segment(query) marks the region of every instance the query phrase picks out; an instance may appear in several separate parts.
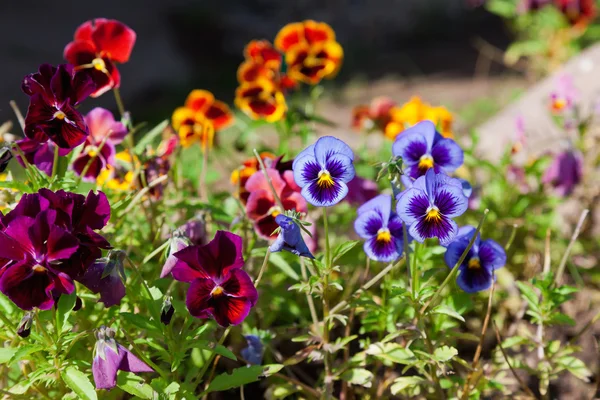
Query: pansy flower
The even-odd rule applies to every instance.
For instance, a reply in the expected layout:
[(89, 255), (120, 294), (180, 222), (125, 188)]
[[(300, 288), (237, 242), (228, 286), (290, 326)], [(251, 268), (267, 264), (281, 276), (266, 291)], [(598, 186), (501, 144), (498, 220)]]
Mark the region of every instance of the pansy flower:
[(558, 196), (567, 196), (572, 193), (575, 187), (581, 182), (583, 175), (583, 155), (574, 148), (570, 148), (555, 155), (551, 163), (542, 176), (542, 183), (550, 185)]
[(46, 210), (41, 212), (34, 218), (26, 216), (18, 216), (11, 220), (0, 234), (0, 258), (10, 261), (0, 272), (0, 291), (13, 301), (17, 306), (25, 310), (30, 310), (36, 307), (43, 310), (50, 309), (54, 303), (54, 295), (69, 294), (75, 290), (75, 285), (72, 278), (65, 269), (63, 262), (71, 257), (78, 250), (79, 241), (72, 233), (56, 225), (57, 212), (53, 210)]
[(83, 117), (75, 108), (81, 101), (88, 97), (95, 88), (94, 84), (88, 76), (80, 72), (75, 72), (72, 66), (66, 65), (60, 65), (56, 67), (46, 64), (39, 66), (39, 72), (25, 76), (22, 85), (22, 90), (31, 98), (25, 121), (25, 136), (42, 144), (50, 140), (60, 148), (70, 150), (84, 142), (89, 133)]
[(401, 157), (407, 168), (408, 175), (415, 179), (425, 174), (429, 169), (433, 169), (437, 173), (442, 172), (447, 174), (454, 171), (463, 164), (463, 152), (459, 145), (452, 139), (444, 138), (437, 132), (434, 124), (430, 121), (423, 121), (403, 132), (396, 140), (393, 145), (393, 155)]
[(292, 171), (288, 170), (281, 172), (273, 168), (267, 168), (266, 170), (269, 177), (278, 196), (283, 204), (284, 210), (280, 208), (275, 199), (263, 171), (258, 171), (249, 178), (245, 186), (246, 190), (249, 194), (246, 205), (246, 212), (248, 216), (254, 223), (255, 228), (260, 237), (267, 239), (273, 238), (273, 233), (278, 227), (275, 218), (286, 210), (293, 210), (299, 213), (307, 213), (307, 205), (305, 200), (300, 193), (300, 189), (295, 183)]
[(383, 262), (390, 262), (395, 260), (402, 255), (403, 249), (403, 235), (402, 222), (400, 218), (396, 213), (392, 211), (392, 196), (383, 194), (374, 198), (363, 205), (357, 210), (358, 216), (354, 224), (355, 231), (362, 238), (366, 240), (364, 244), (364, 250), (368, 257), (373, 260)]
[(120, 87), (120, 75), (115, 63), (124, 63), (129, 60), (136, 38), (136, 33), (126, 25), (118, 21), (100, 18), (85, 22), (76, 29), (74, 40), (67, 45), (64, 50), (64, 58), (77, 69), (86, 71), (97, 86), (91, 97), (97, 97), (109, 90)]
[(415, 96), (401, 106), (392, 107), (389, 112), (390, 120), (386, 126), (385, 133), (387, 138), (394, 139), (407, 128), (414, 126), (420, 122), (428, 120), (438, 127), (440, 132), (443, 137), (452, 138), (453, 134), (452, 130), (453, 116), (445, 107), (434, 107), (428, 103), (424, 102), (421, 98)]
[(348, 192), (347, 184), (355, 177), (355, 171), (353, 163), (354, 155), (350, 147), (342, 141), (334, 137), (326, 136), (321, 138), (314, 144), (302, 151), (294, 161), (293, 165), (294, 179), (297, 185), (302, 188), (302, 195), (310, 204), (320, 207), (328, 207), (338, 203), (345, 198)]
[(375, 129), (385, 133), (386, 127), (391, 121), (390, 110), (397, 105), (393, 100), (384, 96), (373, 98), (370, 105), (361, 105), (354, 108), (353, 113), (352, 127), (357, 130), (361, 130), (370, 131)]
[(243, 358), (251, 365), (261, 365), (263, 357), (264, 347), (259, 337), (255, 335), (244, 335), (247, 342), (247, 347), (243, 348), (240, 352)]
[(81, 176), (85, 172), (83, 179), (92, 182), (96, 181), (102, 171), (109, 165), (114, 165), (115, 146), (122, 142), (128, 131), (124, 124), (115, 120), (113, 114), (108, 110), (98, 107), (91, 110), (85, 117), (90, 133), (79, 155), (73, 162), (72, 167), (76, 174)]
[(169, 275), (177, 263), (180, 262), (174, 255), (176, 253), (191, 245), (191, 242), (185, 235), (182, 230), (175, 230), (172, 234), (169, 240), (169, 246), (167, 256), (160, 275), (160, 278), (164, 278)]
[(236, 89), (235, 98), (235, 105), (242, 111), (253, 119), (261, 119), (271, 123), (281, 120), (284, 116), (287, 110), (287, 106), (283, 92), (277, 86), (273, 81), (265, 78), (260, 78), (252, 82), (243, 83)]
[(205, 146), (212, 147), (215, 133), (229, 126), (233, 121), (233, 115), (228, 106), (224, 103), (215, 99), (211, 92), (204, 90), (195, 89), (189, 94), (183, 107), (177, 108), (172, 115), (172, 125), (174, 130), (178, 133), (182, 147), (189, 147), (194, 143), (199, 142), (203, 149)]
[[(235, 193), (236, 195), (244, 205), (246, 204), (249, 194), (245, 187), (246, 183), (250, 177), (256, 173), (260, 168), (258, 161), (255, 156), (243, 161), (242, 165), (231, 173), (230, 180), (231, 184), (236, 188)], [(278, 159), (273, 153), (267, 152), (263, 152), (259, 155), (267, 168), (272, 168)]]
[[(457, 279), (458, 286), (467, 293), (473, 293), (489, 289), (491, 287), (494, 277), (494, 271), (502, 267), (506, 264), (506, 254), (504, 248), (492, 239), (481, 240), (479, 234), (477, 237), (462, 263), (458, 266), (459, 272)], [(449, 268), (454, 268), (456, 264), (468, 246), (476, 231), (475, 227), (469, 226), (465, 226), (460, 228), (457, 236), (455, 240), (448, 244), (444, 259)]]
[(86, 269), (82, 277), (77, 280), (94, 293), (99, 293), (100, 297), (99, 301), (103, 303), (105, 307), (109, 307), (120, 304), (121, 300), (125, 295), (126, 291), (124, 283), (125, 277), (123, 268), (123, 264), (126, 254), (122, 251), (109, 251), (108, 256), (99, 259)]
[[(52, 173), (54, 162), (54, 154), (56, 146), (51, 140), (43, 143), (33, 139), (25, 138), (20, 140), (16, 143), (23, 153), (28, 163), (36, 166), (41, 171), (50, 176)], [(65, 156), (69, 154), (71, 150), (59, 148), (58, 152), (60, 156)], [(15, 157), (22, 166), (26, 166), (19, 154)]]
[(117, 374), (119, 370), (127, 372), (132, 372), (136, 373), (143, 372), (155, 372), (149, 366), (138, 358), (114, 339), (116, 330), (102, 326), (96, 333), (96, 340), (92, 365), (92, 371), (96, 389), (111, 389), (116, 386)]
[(584, 25), (593, 20), (596, 15), (596, 7), (595, 0), (556, 0), (556, 7), (564, 14), (571, 24), (576, 25)]
[(550, 108), (553, 114), (559, 115), (563, 115), (571, 111), (575, 107), (577, 99), (579, 95), (577, 90), (574, 85), (572, 77), (567, 74), (562, 74), (556, 79), (555, 88), (550, 94), (549, 100), (550, 102)]
[(121, 151), (115, 155), (115, 161), (114, 165), (107, 164), (105, 169), (101, 171), (96, 181), (98, 187), (116, 191), (130, 191), (135, 185), (134, 179), (135, 175), (134, 173), (135, 165), (139, 165), (139, 161), (134, 156), (133, 160), (128, 151)]
[(246, 83), (253, 82), (261, 78), (265, 78), (277, 84), (280, 89), (288, 89), (295, 86), (295, 82), (281, 72), (282, 64), (282, 56), (272, 45), (269, 41), (263, 40), (252, 40), (244, 50), (245, 60), (238, 68), (237, 75), (239, 83)]
[(379, 191), (378, 185), (375, 181), (369, 180), (356, 175), (351, 181), (347, 183), (348, 189), (348, 193), (345, 199), (349, 204), (357, 206), (361, 205), (374, 198), (378, 195)]
[(182, 263), (177, 263), (172, 272), (173, 277), (177, 280), (190, 283), (186, 300), (187, 307), (191, 315), (198, 318), (206, 318), (213, 317), (221, 326), (238, 325), (245, 319), (258, 299), (258, 293), (250, 277), (242, 268), (244, 264), (242, 252), (242, 238), (229, 232), (217, 231), (213, 240), (204, 246), (190, 246), (174, 254)]
[(468, 209), (468, 199), (465, 195), (460, 181), (449, 177), (441, 173), (437, 175), (433, 169), (429, 169), (426, 174), (415, 180), (412, 186), (400, 194), (398, 198), (397, 212), (403, 222), (409, 227), (408, 232), (411, 237), (421, 243), (428, 238), (437, 237), (441, 245), (446, 245), (454, 239), (458, 232), (457, 224), (452, 219), (463, 214)]
[(280, 30), (275, 39), (275, 47), (284, 53), (287, 66), (287, 73), (291, 79), (313, 85), (318, 83), (324, 78), (331, 78), (337, 73), (341, 66), (343, 58), (343, 49), (336, 39), (334, 31), (327, 23), (307, 20), (303, 22), (291, 23), (285, 26)]
[(278, 252), (284, 250), (292, 253), (298, 256), (301, 256), (313, 259), (314, 257), (308, 248), (302, 237), (302, 232), (300, 226), (291, 218), (283, 214), (280, 214), (275, 217), (275, 222), (280, 226), (280, 231), (275, 241), (270, 247), (270, 252)]

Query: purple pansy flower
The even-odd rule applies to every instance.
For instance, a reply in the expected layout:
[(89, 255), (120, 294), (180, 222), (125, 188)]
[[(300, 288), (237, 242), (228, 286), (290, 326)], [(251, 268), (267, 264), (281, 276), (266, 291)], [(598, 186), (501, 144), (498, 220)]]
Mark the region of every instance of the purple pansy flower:
[[(459, 270), (459, 274), (457, 278), (457, 283), (461, 289), (468, 293), (473, 293), (486, 290), (492, 285), (495, 270), (502, 267), (506, 264), (506, 254), (504, 248), (493, 240), (489, 239), (482, 241), (478, 235), (462, 264), (458, 266)], [(460, 227), (457, 237), (448, 246), (445, 255), (445, 262), (449, 268), (453, 268), (459, 260), (476, 231), (474, 227), (470, 226)]]
[(148, 365), (139, 359), (128, 350), (116, 342), (114, 338), (115, 330), (101, 326), (96, 333), (97, 342), (94, 349), (94, 354), (92, 366), (92, 371), (96, 389), (113, 389), (116, 385), (117, 373), (119, 370), (129, 372), (155, 372)]
[(354, 176), (356, 177), (347, 183), (348, 189), (348, 194), (345, 200), (352, 205), (359, 206), (374, 198), (378, 195), (379, 191), (377, 183), (374, 181), (363, 178), (359, 176)]
[(181, 229), (178, 229), (173, 232), (169, 241), (169, 249), (165, 263), (160, 274), (160, 278), (164, 278), (169, 275), (177, 263), (180, 262), (174, 255), (176, 253), (192, 244), (188, 238), (185, 235)]
[(263, 352), (264, 348), (262, 343), (259, 337), (254, 335), (245, 335), (248, 346), (242, 349), (240, 352), (242, 356), (249, 364), (254, 365), (261, 365), (263, 356)]
[[(23, 153), (28, 163), (36, 166), (40, 170), (50, 177), (53, 169), (54, 159), (54, 153), (56, 146), (52, 141), (47, 141), (43, 143), (33, 139), (25, 138), (16, 142)], [(65, 156), (69, 154), (71, 150), (59, 148), (59, 156)], [(24, 167), (26, 165), (18, 154), (17, 157), (18, 162)]]
[(19, 216), (13, 219), (0, 234), (0, 257), (9, 260), (9, 264), (0, 270), (0, 291), (8, 297), (19, 307), (25, 310), (30, 310), (35, 307), (45, 310), (51, 308), (54, 303), (54, 294), (70, 294), (76, 289), (72, 278), (62, 264), (62, 260), (67, 260), (77, 251), (79, 243), (74, 235), (55, 224), (57, 216), (57, 212), (53, 210), (45, 210), (33, 218), (25, 216)]
[(174, 254), (181, 262), (176, 264), (172, 271), (173, 279), (191, 283), (187, 293), (186, 304), (191, 315), (200, 318), (208, 318), (212, 316), (221, 326), (238, 325), (245, 319), (258, 299), (258, 293), (250, 277), (242, 268), (244, 264), (242, 252), (242, 238), (229, 232), (217, 231), (213, 240), (204, 246), (190, 246)]
[(354, 224), (355, 231), (361, 238), (366, 239), (364, 246), (364, 250), (368, 257), (373, 260), (383, 262), (390, 262), (395, 260), (402, 255), (403, 249), (403, 235), (402, 222), (400, 218), (396, 213), (392, 211), (392, 196), (383, 194), (378, 196), (361, 206), (358, 210), (358, 216)]
[(557, 154), (548, 168), (542, 177), (542, 183), (551, 185), (554, 189), (555, 193), (560, 196), (566, 196), (572, 193), (575, 187), (582, 180), (583, 174), (583, 155), (578, 151), (571, 148)]
[(353, 163), (354, 155), (350, 147), (339, 139), (330, 136), (326, 136), (321, 138), (314, 144), (302, 151), (294, 161), (292, 165), (295, 183), (302, 188), (301, 193), (307, 202), (315, 206), (324, 207), (335, 205), (345, 198), (348, 193), (348, 183), (354, 178), (355, 172)]
[(280, 214), (275, 217), (275, 222), (280, 226), (280, 231), (276, 239), (270, 247), (270, 252), (277, 252), (284, 250), (292, 253), (298, 256), (302, 256), (313, 259), (314, 257), (308, 248), (302, 237), (301, 229), (293, 219), (283, 214)]
[(84, 275), (77, 280), (84, 285), (94, 293), (100, 293), (100, 302), (103, 302), (105, 307), (109, 307), (120, 304), (121, 300), (125, 295), (126, 291), (124, 283), (125, 277), (123, 262), (126, 257), (126, 253), (119, 250), (110, 250), (107, 257), (99, 259), (86, 269)]
[(423, 121), (404, 131), (396, 140), (393, 145), (393, 152), (394, 156), (401, 157), (408, 170), (408, 175), (415, 179), (425, 174), (429, 169), (433, 168), (436, 173), (442, 172), (447, 174), (453, 172), (463, 164), (463, 152), (459, 145), (453, 140), (442, 136), (437, 132), (434, 124), (430, 121)]
[(60, 148), (71, 150), (75, 147), (84, 142), (89, 133), (82, 114), (74, 108), (95, 90), (95, 85), (89, 76), (83, 72), (74, 70), (73, 66), (65, 64), (54, 67), (48, 64), (41, 64), (38, 72), (25, 76), (22, 85), (22, 90), (31, 98), (25, 122), (25, 135), (29, 138), (44, 143), (50, 139)]
[(78, 176), (83, 173), (87, 165), (90, 164), (82, 180), (94, 182), (107, 165), (114, 165), (115, 162), (114, 157), (116, 152), (115, 146), (121, 143), (128, 132), (124, 124), (115, 120), (113, 114), (108, 110), (98, 107), (91, 110), (85, 117), (85, 121), (89, 129), (89, 134), (79, 155), (73, 162), (72, 168)]
[(454, 239), (458, 231), (458, 227), (452, 219), (463, 214), (468, 209), (468, 200), (464, 193), (462, 184), (459, 180), (451, 178), (443, 174), (436, 174), (432, 168), (427, 173), (416, 180), (412, 186), (399, 195), (397, 209), (398, 214), (403, 222), (409, 226), (408, 232), (411, 237), (421, 243), (428, 238), (438, 237), (441, 245), (446, 245)]

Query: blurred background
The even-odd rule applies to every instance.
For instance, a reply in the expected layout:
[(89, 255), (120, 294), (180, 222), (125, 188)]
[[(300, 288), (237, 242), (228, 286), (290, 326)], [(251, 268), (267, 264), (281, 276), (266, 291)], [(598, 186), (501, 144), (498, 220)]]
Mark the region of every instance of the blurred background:
[[(158, 121), (170, 116), (171, 110), (182, 103), (191, 88), (206, 88), (230, 104), (234, 97), (236, 69), (243, 58), (243, 48), (250, 40), (264, 38), (271, 40), (285, 23), (309, 18), (329, 22), (345, 51), (345, 61), (339, 77), (327, 83), (329, 97), (335, 100), (335, 108), (343, 107), (347, 103), (366, 102), (374, 95), (388, 94), (401, 103), (417, 92), (428, 100), (448, 105), (455, 109), (497, 90), (487, 78), (504, 75), (502, 90), (523, 86), (522, 76), (496, 62), (489, 62), (495, 51), (506, 49), (513, 36), (500, 17), (466, 0), (305, 0), (290, 2), (271, 0), (231, 0), (209, 1), (178, 0), (149, 2), (143, 0), (87, 2), (55, 1), (50, 2), (5, 1), (0, 14), (0, 53), (2, 57), (0, 88), (0, 121), (14, 118), (7, 102), (13, 98), (25, 112), (27, 98), (20, 90), (20, 82), (25, 75), (35, 71), (40, 63), (61, 64), (64, 46), (72, 39), (75, 29), (83, 22), (96, 17), (103, 17), (122, 20), (137, 32), (137, 40), (130, 62), (120, 66), (124, 102), (138, 120)], [(114, 99), (104, 96), (86, 103), (86, 108), (100, 105), (112, 108)], [(472, 78), (484, 75), (485, 81)]]

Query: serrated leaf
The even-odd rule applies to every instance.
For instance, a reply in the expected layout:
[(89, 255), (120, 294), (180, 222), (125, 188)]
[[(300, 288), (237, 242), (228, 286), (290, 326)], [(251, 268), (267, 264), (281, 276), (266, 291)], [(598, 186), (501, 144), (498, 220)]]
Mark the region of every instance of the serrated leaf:
[(148, 400), (153, 400), (155, 393), (152, 387), (145, 383), (144, 379), (138, 376), (132, 372), (128, 372), (120, 371), (117, 377), (117, 386), (126, 392), (137, 397)]
[(333, 254), (333, 261), (334, 263), (342, 257), (356, 246), (361, 241), (349, 241), (341, 244), (334, 249)]
[(465, 323), (465, 319), (457, 312), (449, 307), (444, 305), (441, 305), (435, 308), (430, 312), (436, 314), (441, 314), (449, 316), (458, 320)]
[(426, 382), (423, 378), (416, 376), (407, 376), (401, 377), (395, 379), (390, 389), (392, 394), (396, 395), (400, 392), (408, 388), (411, 388)]
[(227, 390), (258, 381), (263, 374), (263, 367), (261, 366), (253, 365), (253, 366), (237, 368), (233, 370), (231, 374), (226, 372), (219, 375), (214, 378), (206, 390), (203, 395), (207, 394), (211, 392)]
[(75, 367), (71, 366), (66, 368), (65, 370), (61, 372), (61, 377), (65, 384), (75, 392), (81, 399), (88, 400), (97, 400), (97, 394), (94, 387), (90, 381), (87, 375), (80, 371)]
[(522, 295), (527, 301), (530, 306), (536, 310), (538, 309), (539, 303), (539, 299), (533, 288), (529, 285), (525, 283), (521, 282), (515, 282), (518, 287)]
[(458, 351), (456, 348), (448, 346), (443, 346), (436, 349), (435, 350), (433, 355), (436, 360), (440, 362), (446, 362), (453, 358), (454, 356), (458, 355)]
[(341, 375), (341, 379), (348, 382), (353, 385), (359, 385), (368, 388), (372, 387), (372, 381), (374, 376), (372, 372), (362, 368), (355, 368), (349, 370), (345, 372)]
[(7, 364), (11, 364), (14, 362), (19, 361), (31, 354), (44, 350), (44, 346), (37, 344), (25, 344), (27, 345), (20, 346), (17, 350), (13, 355)]

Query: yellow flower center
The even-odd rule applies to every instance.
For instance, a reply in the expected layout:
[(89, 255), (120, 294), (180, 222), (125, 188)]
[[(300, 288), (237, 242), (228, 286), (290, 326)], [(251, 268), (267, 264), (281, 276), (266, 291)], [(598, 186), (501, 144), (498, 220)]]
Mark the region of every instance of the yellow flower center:
[(475, 257), (474, 257), (470, 259), (468, 263), (468, 268), (471, 269), (480, 269), (481, 267), (480, 261), (479, 258)]
[(92, 66), (97, 70), (102, 71), (106, 71), (106, 65), (103, 59), (99, 58), (95, 58), (92, 62)]
[(382, 242), (387, 243), (391, 242), (391, 234), (388, 228), (382, 228), (377, 232), (377, 236), (376, 240), (379, 242)]
[(317, 185), (321, 188), (330, 188), (334, 186), (334, 182), (330, 174), (327, 170), (323, 170), (319, 172), (318, 176)]
[(427, 222), (431, 222), (435, 223), (440, 222), (442, 218), (441, 214), (439, 210), (436, 206), (431, 206), (433, 207), (429, 207), (426, 213), (425, 220)]
[(429, 155), (423, 155), (420, 159), (418, 166), (419, 170), (427, 170), (433, 167), (434, 166), (434, 162), (433, 158)]
[(281, 214), (282, 211), (281, 210), (278, 206), (274, 206), (276, 207), (272, 207), (269, 211), (271, 216), (275, 218), (276, 217)]
[(92, 157), (96, 157), (98, 154), (98, 148), (94, 146), (90, 146), (89, 150), (87, 152), (88, 156), (94, 158)]
[(556, 98), (558, 99), (554, 99), (552, 106), (554, 109), (559, 111), (565, 108), (567, 104), (567, 101), (563, 98)]
[(38, 264), (33, 267), (32, 268), (33, 271), (37, 273), (42, 273), (46, 271), (46, 268)]
[(215, 286), (211, 292), (211, 296), (215, 297), (220, 296), (224, 293), (224, 289), (220, 286)]
[(53, 117), (60, 120), (64, 120), (66, 118), (66, 114), (63, 112), (59, 110), (54, 113)]

